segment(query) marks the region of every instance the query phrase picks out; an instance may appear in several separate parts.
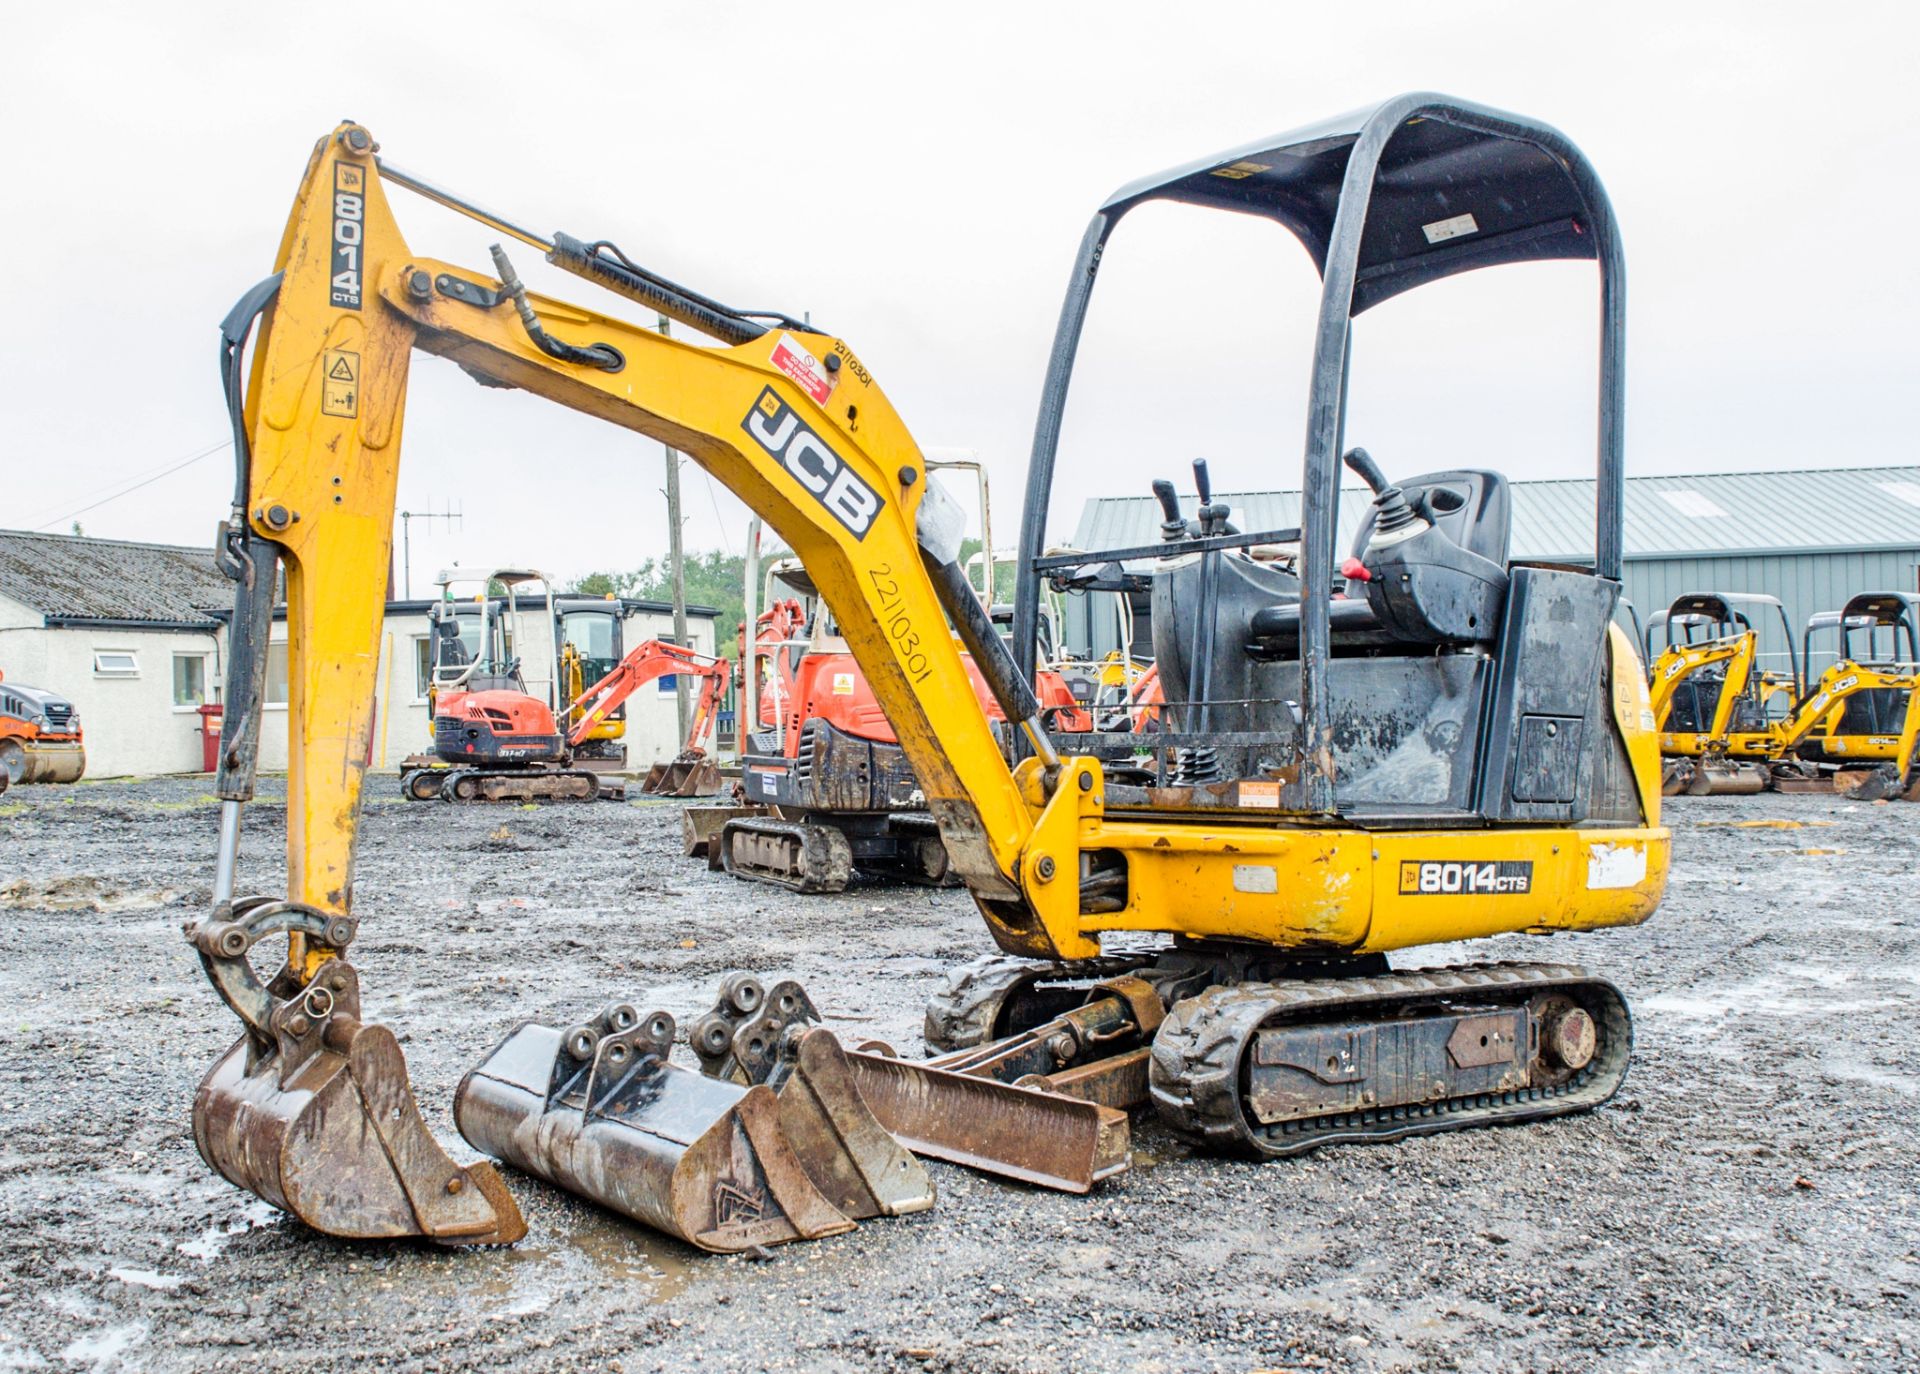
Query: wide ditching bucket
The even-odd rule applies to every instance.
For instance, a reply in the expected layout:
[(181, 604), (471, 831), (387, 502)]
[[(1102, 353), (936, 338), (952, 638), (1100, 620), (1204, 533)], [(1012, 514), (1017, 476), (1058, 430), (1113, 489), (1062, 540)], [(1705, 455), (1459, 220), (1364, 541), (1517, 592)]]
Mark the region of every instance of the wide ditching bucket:
[(723, 785), (723, 779), (716, 764), (697, 748), (683, 753), (671, 761), (652, 765), (641, 784), (640, 790), (647, 794), (688, 798), (710, 797), (719, 794)]
[(425, 1126), (409, 1085), (404, 1057), (390, 1029), (360, 1022), (358, 982), (352, 966), (338, 958), (327, 961), (304, 989), (288, 985), (285, 975), (266, 990), (271, 1048), (249, 1031), (211, 1068), (196, 1093), (193, 1116), (194, 1139), (201, 1155), (216, 1172), (323, 1233), (353, 1239), (422, 1237), (449, 1244), (510, 1244), (525, 1235), (526, 1224), (492, 1164), (454, 1165)]
[(675, 1021), (663, 1011), (642, 1016), (625, 1004), (610, 1007), (590, 1022), (565, 1031), (532, 1022), (522, 1024), (464, 1079), (455, 1098), (455, 1118), (462, 1135), (477, 1149), (705, 1250), (731, 1252), (838, 1234), (866, 1218), (921, 1210), (933, 1204), (932, 1186), (924, 1171), (872, 1118), (851, 1082), (839, 1047), (829, 1033), (810, 1043), (791, 1092), (711, 1078), (669, 1062)]

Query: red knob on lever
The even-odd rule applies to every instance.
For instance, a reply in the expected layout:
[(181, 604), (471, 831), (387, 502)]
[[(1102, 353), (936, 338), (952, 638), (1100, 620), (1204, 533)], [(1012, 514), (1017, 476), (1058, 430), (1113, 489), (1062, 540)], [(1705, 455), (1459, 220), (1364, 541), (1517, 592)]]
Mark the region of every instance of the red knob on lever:
[(1352, 581), (1369, 582), (1374, 579), (1371, 573), (1358, 558), (1348, 557), (1341, 566), (1342, 575)]

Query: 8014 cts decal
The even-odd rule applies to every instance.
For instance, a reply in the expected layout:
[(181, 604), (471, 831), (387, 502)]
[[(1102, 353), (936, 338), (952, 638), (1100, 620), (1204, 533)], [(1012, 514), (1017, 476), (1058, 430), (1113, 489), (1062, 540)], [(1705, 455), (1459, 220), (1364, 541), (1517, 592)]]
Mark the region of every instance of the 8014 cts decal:
[(334, 168), (334, 188), (332, 226), (332, 256), (330, 286), (330, 304), (336, 308), (359, 310), (362, 303), (365, 169), (355, 164), (336, 161)]
[(1398, 890), (1401, 895), (1516, 895), (1531, 892), (1533, 863), (1526, 861), (1400, 861)]
[(880, 495), (868, 485), (770, 388), (765, 388), (742, 422), (744, 429), (820, 502), (822, 506), (858, 539), (863, 539), (884, 503)]

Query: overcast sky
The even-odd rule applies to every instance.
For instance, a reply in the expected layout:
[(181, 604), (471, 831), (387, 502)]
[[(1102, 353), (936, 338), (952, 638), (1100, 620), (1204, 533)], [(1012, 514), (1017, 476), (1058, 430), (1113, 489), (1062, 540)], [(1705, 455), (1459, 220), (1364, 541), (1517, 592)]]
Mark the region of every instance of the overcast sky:
[[(243, 289), (266, 274), (310, 146), (343, 116), (368, 124), (391, 160), (536, 228), (614, 240), (644, 264), (738, 305), (801, 311), (850, 342), (925, 447), (976, 449), (993, 469), (999, 542), (1012, 540), (1047, 350), (1078, 237), (1101, 199), (1132, 178), (1411, 89), (1433, 89), (1552, 121), (1585, 149), (1610, 189), (1629, 259), (1628, 472), (1641, 474), (1912, 462), (1920, 419), (1920, 268), (1906, 238), (1920, 218), (1908, 101), (1920, 28), (1913, 5), (1048, 5), (836, 3), (759, 5), (114, 5), (9, 7), (0, 108), (11, 137), (4, 228), (6, 424), (0, 426), (0, 525), (200, 544), (223, 513), (231, 478), (216, 365), (216, 323)], [(1305, 253), (1269, 223), (1164, 205), (1128, 217), (1104, 264), (1066, 424), (1055, 530), (1068, 533), (1087, 494), (1136, 493), (1205, 454), (1222, 489), (1297, 487), (1316, 279)], [(1398, 475), (1469, 461), (1519, 478), (1590, 473), (1596, 316), (1593, 267), (1563, 262), (1466, 275), (1389, 303), (1359, 320), (1348, 434)], [(413, 526), (414, 592), (445, 562), (527, 561), (564, 575), (635, 564), (665, 546), (660, 447), (519, 393), (482, 390), (442, 360), (418, 358), (409, 402), (400, 505), (463, 510), (461, 529)], [(485, 270), (490, 233), (395, 189), (393, 205), (415, 249)], [(688, 547), (741, 548), (745, 509), (688, 464)], [(634, 316), (640, 311), (519, 252), (515, 261), (535, 288)], [(216, 445), (203, 460), (90, 510), (80, 509)]]

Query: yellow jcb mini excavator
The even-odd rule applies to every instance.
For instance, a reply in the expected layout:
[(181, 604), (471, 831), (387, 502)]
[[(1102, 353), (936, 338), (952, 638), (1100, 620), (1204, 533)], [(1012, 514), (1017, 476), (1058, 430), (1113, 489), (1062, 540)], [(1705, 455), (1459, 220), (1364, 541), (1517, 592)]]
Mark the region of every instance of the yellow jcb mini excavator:
[(1811, 676), (1817, 635), (1837, 633), (1833, 667), (1849, 663), (1864, 674), (1856, 690), (1840, 701), (1810, 729), (1796, 751), (1801, 757), (1834, 768), (1836, 790), (1866, 798), (1894, 797), (1920, 801), (1920, 777), (1915, 776), (1915, 750), (1920, 747), (1920, 631), (1920, 596), (1903, 592), (1873, 592), (1854, 595), (1839, 612), (1820, 612), (1809, 618), (1802, 638), (1802, 660)]
[[(1763, 761), (1727, 757), (1725, 744), (1730, 731), (1759, 732), (1781, 717), (1802, 694), (1803, 682), (1784, 608), (1777, 598), (1761, 594), (1695, 593), (1681, 596), (1643, 631), (1650, 670), (1650, 694), (1664, 760), (1663, 789), (1667, 795), (1748, 794), (1765, 790), (1770, 772)], [(1761, 625), (1778, 626), (1788, 660), (1788, 672), (1758, 667)], [(1664, 634), (1666, 643), (1655, 655), (1655, 637)]]
[[(214, 909), (190, 937), (245, 1032), (195, 1100), (196, 1139), (214, 1168), (326, 1232), (510, 1240), (524, 1225), (490, 1167), (454, 1167), (423, 1127), (392, 1033), (357, 1020), (352, 872), (410, 353), (416, 349), (682, 450), (749, 504), (806, 564), (906, 750), (950, 855), (1005, 956), (967, 970), (928, 1015), (935, 1047), (975, 1046), (971, 1072), (1062, 1083), (1099, 1102), (1151, 1104), (1186, 1136), (1255, 1157), (1587, 1110), (1612, 1095), (1628, 1067), (1631, 1019), (1614, 985), (1574, 967), (1526, 962), (1390, 972), (1388, 951), (1500, 934), (1630, 926), (1656, 910), (1669, 869), (1651, 708), (1636, 650), (1611, 624), (1621, 562), (1624, 264), (1605, 190), (1579, 149), (1544, 123), (1425, 93), (1226, 152), (1129, 186), (1100, 208), (1081, 243), (1043, 396), (1023, 528), (1011, 653), (967, 583), (958, 513), (868, 367), (846, 342), (784, 316), (738, 311), (638, 266), (611, 245), (514, 225), (382, 159), (368, 129), (344, 123), (314, 147), (271, 277), (244, 298), (222, 328), (240, 471), (221, 559), (239, 584)], [(1290, 230), (1322, 273), (1298, 529), (1235, 533), (1218, 504), (1152, 548), (1041, 554), (1056, 443), (1080, 327), (1109, 232), (1135, 206), (1164, 199), (1259, 216)], [(1469, 269), (1554, 257), (1597, 262), (1601, 327), (1596, 552), (1592, 569), (1509, 561), (1505, 480), (1491, 471), (1444, 470), (1394, 484), (1358, 449), (1347, 457), (1377, 493), (1335, 599), (1336, 526), (1352, 316), (1400, 293)], [(780, 1155), (757, 1070), (719, 1105), (659, 1091), (672, 1023), (619, 1008), (569, 1035), (517, 1033), (469, 1077), (462, 1120), (503, 1155), (611, 1204), (735, 1244), (773, 1222), (755, 1164)], [(1153, 768), (1112, 775), (1096, 755), (1061, 756), (1031, 688), (1039, 579), (1073, 565), (1154, 559), (1156, 657), (1165, 694)], [(718, 340), (709, 348), (526, 291), (503, 247), (488, 274), (421, 257), (406, 245), (387, 200), (397, 185), (469, 215), (572, 272)], [(286, 571), (290, 666), (287, 894), (235, 900), (233, 862), (252, 774), (275, 564)], [(1010, 765), (968, 683), (967, 650), (1025, 742)], [(247, 952), (269, 934), (288, 938), (286, 966), (263, 985)], [(1291, 566), (1251, 562), (1244, 549), (1296, 544)], [(261, 323), (244, 400), (239, 362), (255, 316)], [(1100, 957), (1111, 932), (1132, 952)]]

